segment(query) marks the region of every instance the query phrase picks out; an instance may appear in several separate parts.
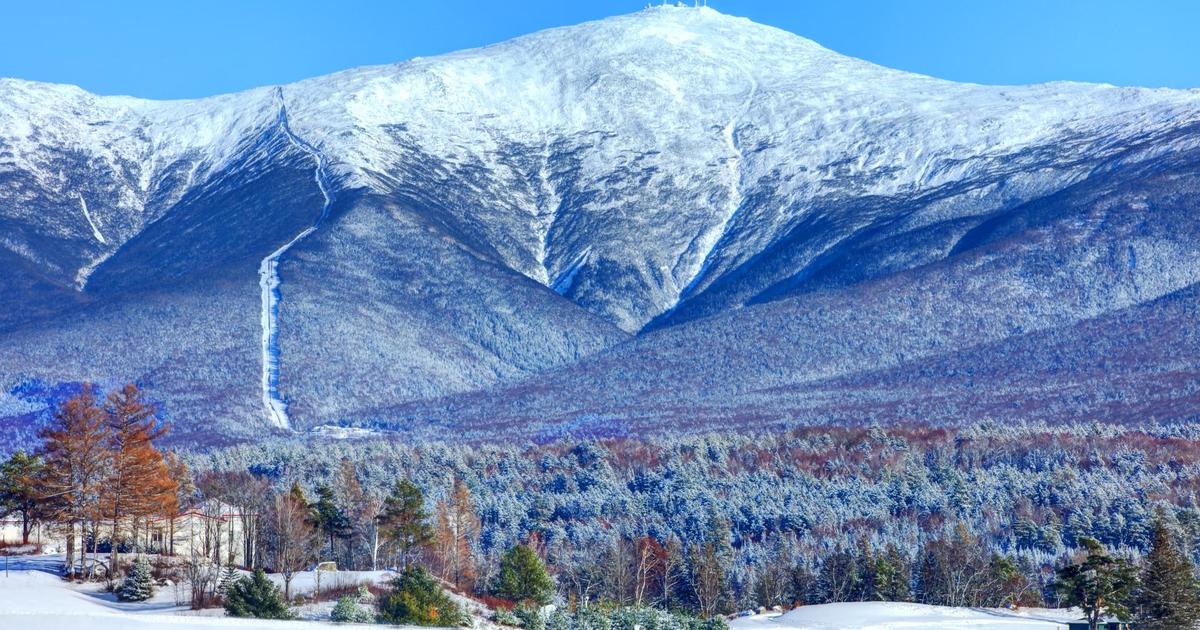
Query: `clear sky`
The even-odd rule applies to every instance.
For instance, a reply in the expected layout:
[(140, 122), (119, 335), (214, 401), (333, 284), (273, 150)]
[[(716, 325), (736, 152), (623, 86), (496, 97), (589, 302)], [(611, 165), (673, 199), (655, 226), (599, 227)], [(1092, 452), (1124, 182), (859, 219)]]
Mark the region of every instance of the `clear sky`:
[[(260, 0), (18, 0), (4, 3), (0, 16), (5, 25), (0, 42), (0, 76), (77, 84), (94, 92), (161, 98), (195, 97), (290, 81), (365, 64), (388, 63), (497, 42), (523, 33), (639, 10), (646, 0), (470, 0), (298, 0), (271, 2)], [(1029, 83), (1061, 79), (1147, 86), (1200, 87), (1200, 0), (709, 0), (713, 8), (801, 34), (835, 50), (884, 65), (955, 80), (999, 84)]]

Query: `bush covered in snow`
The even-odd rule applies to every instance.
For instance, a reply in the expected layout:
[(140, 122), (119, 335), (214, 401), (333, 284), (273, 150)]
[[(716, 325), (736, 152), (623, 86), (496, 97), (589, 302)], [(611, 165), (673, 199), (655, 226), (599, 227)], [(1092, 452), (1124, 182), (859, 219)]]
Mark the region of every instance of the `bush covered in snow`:
[(339, 598), (331, 613), (331, 620), (336, 622), (357, 623), (371, 623), (376, 620), (375, 605), (375, 598), (365, 585), (360, 585), (354, 593), (345, 595)]

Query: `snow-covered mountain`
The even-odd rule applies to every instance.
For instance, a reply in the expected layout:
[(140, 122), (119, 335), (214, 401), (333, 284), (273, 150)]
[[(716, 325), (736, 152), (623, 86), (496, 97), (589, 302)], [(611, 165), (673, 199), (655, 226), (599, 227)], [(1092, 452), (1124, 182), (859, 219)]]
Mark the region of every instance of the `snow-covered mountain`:
[[(976, 393), (953, 380), (952, 357), (981, 350), (980, 365), (1085, 372), (1043, 354), (1090, 322), (1111, 321), (1098, 335), (1128, 336), (1138, 322), (1118, 315), (1143, 308), (1145, 321), (1195, 314), (1191, 288), (1200, 278), (1196, 175), (1200, 154), (1200, 92), (1063, 83), (1021, 87), (971, 86), (900, 72), (837, 54), (799, 36), (703, 8), (655, 7), (638, 13), (534, 34), (493, 46), (207, 99), (163, 102), (93, 95), (73, 87), (0, 79), (0, 301), (0, 415), (23, 427), (62, 382), (137, 380), (146, 384), (184, 432), (247, 436), (271, 427), (301, 429), (350, 419), (410, 428), (464, 421), (484, 434), (494, 424), (604, 430), (753, 421), (852, 419), (800, 394), (823, 382), (822, 399), (852, 397), (850, 380), (889, 371), (896, 386), (855, 406), (851, 416), (886, 420), (913, 417), (901, 402), (937, 398), (917, 414), (964, 422), (980, 414)], [(1116, 400), (1143, 400), (1147, 382), (1101, 378)], [(1044, 406), (1065, 418), (1111, 414), (1109, 403)], [(1014, 385), (986, 415), (1029, 415), (1006, 403), (1030, 395)], [(1167, 414), (1178, 418), (1197, 381), (1187, 376)], [(1032, 335), (1053, 336), (1020, 354), (1007, 351)], [(1190, 331), (1176, 348), (1200, 349)]]

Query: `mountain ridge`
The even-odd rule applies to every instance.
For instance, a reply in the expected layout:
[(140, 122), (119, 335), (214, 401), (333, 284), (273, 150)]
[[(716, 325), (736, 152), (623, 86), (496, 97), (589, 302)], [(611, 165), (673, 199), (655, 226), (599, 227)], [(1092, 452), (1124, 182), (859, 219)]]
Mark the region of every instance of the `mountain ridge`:
[[(844, 57), (799, 36), (706, 9), (660, 7), (625, 16), (544, 31), (485, 47), (201, 99), (165, 101), (96, 96), (55, 85), (76, 100), (27, 96), (38, 84), (0, 80), (0, 258), (19, 272), (0, 284), (0, 298), (21, 306), (0, 319), (0, 388), (15, 393), (27, 381), (142, 380), (157, 372), (232, 395), (162, 395), (165, 412), (181, 424), (245, 436), (264, 429), (235, 419), (255, 416), (275, 428), (294, 424), (271, 409), (297, 409), (297, 430), (329, 423), (380, 422), (379, 410), (400, 409), (461, 394), (547, 378), (610, 348), (634, 364), (649, 358), (625, 351), (719, 325), (792, 350), (854, 311), (889, 303), (865, 288), (891, 286), (894, 314), (946, 328), (950, 320), (907, 312), (933, 295), (986, 329), (994, 319), (1026, 322), (983, 335), (1000, 343), (1027, 325), (1052, 330), (1177, 291), (1195, 282), (1191, 182), (1200, 121), (1200, 92), (1066, 83), (1013, 87), (952, 83)], [(142, 300), (164, 300), (151, 328), (187, 330), (182, 339), (155, 339), (142, 351), (130, 338)], [(909, 341), (862, 345), (841, 370), (862, 370)], [(259, 342), (223, 346), (224, 358), (207, 358), (189, 342), (214, 336), (241, 339), (257, 326)], [(704, 342), (679, 355), (680, 372), (705, 373)], [(801, 328), (780, 323), (806, 312), (809, 295), (832, 310)], [(967, 343), (970, 329), (942, 335), (911, 332), (930, 347)], [(118, 339), (128, 350), (118, 357), (88, 348), (87, 338)], [(737, 383), (771, 380), (750, 361)], [(1142, 261), (1125, 275), (1107, 256)], [(1084, 234), (1074, 224), (1099, 220), (1097, 232)], [(752, 355), (754, 348), (727, 346), (720, 352)], [(984, 251), (985, 266), (965, 263)]]

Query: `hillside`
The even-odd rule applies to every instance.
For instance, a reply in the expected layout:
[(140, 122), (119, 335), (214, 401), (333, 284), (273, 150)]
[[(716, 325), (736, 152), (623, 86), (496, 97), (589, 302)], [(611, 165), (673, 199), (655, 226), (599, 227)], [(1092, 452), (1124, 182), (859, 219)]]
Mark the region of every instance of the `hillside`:
[(1195, 355), (1195, 283), (1200, 282), (1197, 166), (1200, 162), (1200, 92), (1064, 83), (1017, 87), (960, 84), (897, 71), (838, 54), (799, 36), (704, 8), (655, 7), (633, 14), (534, 34), (484, 48), (197, 100), (163, 102), (93, 95), (74, 87), (0, 79), (0, 302), (0, 395), (0, 421), (15, 443), (34, 430), (51, 402), (82, 381), (142, 383), (188, 442), (214, 443), (331, 424), (365, 424), (434, 435), (449, 423), (474, 438), (515, 430), (527, 437), (794, 423), (925, 420), (967, 422), (985, 418), (1169, 420), (1195, 416), (1196, 373), (1178, 357)]

